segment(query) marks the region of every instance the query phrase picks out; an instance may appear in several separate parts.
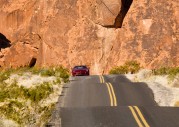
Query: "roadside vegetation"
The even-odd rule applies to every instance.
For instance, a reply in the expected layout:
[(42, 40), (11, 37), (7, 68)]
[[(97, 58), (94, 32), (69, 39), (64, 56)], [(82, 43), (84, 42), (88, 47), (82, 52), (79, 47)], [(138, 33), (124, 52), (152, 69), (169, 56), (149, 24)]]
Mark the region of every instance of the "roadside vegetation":
[[(119, 66), (117, 66), (113, 68), (109, 71), (109, 74), (127, 74), (129, 73), (134, 74), (139, 72), (142, 68), (140, 65), (141, 64), (136, 61), (129, 61), (127, 62), (123, 65)], [(160, 67), (162, 68), (154, 69), (152, 70), (152, 74), (155, 75), (167, 75), (169, 80), (172, 81), (177, 78), (179, 81), (179, 67)]]
[(126, 62), (124, 65), (118, 66), (117, 66), (113, 68), (108, 72), (111, 74), (122, 74), (133, 73), (131, 74), (136, 73), (141, 69), (140, 63), (139, 63), (136, 61), (130, 61)]
[[(0, 122), (4, 127), (2, 119), (12, 120), (15, 123), (20, 126), (44, 126), (44, 124), (48, 121), (52, 111), (55, 107), (55, 104), (58, 98), (59, 93), (63, 83), (64, 83), (68, 82), (69, 78), (69, 74), (68, 70), (62, 67), (55, 67), (51, 68), (23, 68), (13, 69), (1, 70), (0, 75), (0, 113), (1, 117)], [(49, 79), (49, 83), (47, 80), (31, 84), (31, 85), (27, 87), (26, 82), (28, 84), (32, 79), (33, 81), (33, 77), (35, 77), (39, 80), (50, 77), (51, 81)], [(24, 84), (20, 84), (22, 80), (27, 80)], [(21, 80), (19, 79), (22, 78)]]
[(179, 107), (179, 67), (162, 67), (160, 68), (151, 70), (149, 69), (145, 69), (141, 68), (138, 73), (133, 74), (129, 73), (125, 74), (126, 77), (133, 82), (143, 82), (147, 84), (149, 88), (151, 88), (154, 94), (155, 101), (161, 106), (170, 106)]
[(179, 67), (162, 67), (158, 69), (154, 69), (153, 72), (154, 75), (168, 75), (168, 76), (172, 81), (179, 73)]

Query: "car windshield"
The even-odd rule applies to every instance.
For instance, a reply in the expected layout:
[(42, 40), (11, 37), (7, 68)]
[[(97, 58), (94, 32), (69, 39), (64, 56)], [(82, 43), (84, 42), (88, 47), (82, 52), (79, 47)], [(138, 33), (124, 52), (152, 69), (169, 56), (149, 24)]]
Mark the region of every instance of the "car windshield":
[(78, 69), (86, 69), (88, 67), (84, 66), (76, 66), (73, 68)]

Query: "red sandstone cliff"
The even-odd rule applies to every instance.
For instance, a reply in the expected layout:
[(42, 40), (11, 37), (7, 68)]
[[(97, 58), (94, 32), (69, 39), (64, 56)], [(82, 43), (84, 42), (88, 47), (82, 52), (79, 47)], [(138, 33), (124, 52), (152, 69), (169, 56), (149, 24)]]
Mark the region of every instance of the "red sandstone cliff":
[[(136, 60), (140, 62), (142, 66), (149, 68), (164, 66), (175, 66), (179, 65), (179, 0), (173, 0), (168, 1), (160, 0), (134, 0), (126, 16), (125, 13), (130, 4), (130, 0), (126, 0), (129, 4), (127, 4), (121, 8), (121, 4), (125, 0), (44, 0), (18, 0), (14, 1), (0, 0), (0, 33), (7, 38), (5, 39), (0, 36), (1, 49), (0, 56), (0, 65), (3, 67), (10, 67), (30, 65), (28, 66), (35, 64), (39, 66), (63, 65), (69, 68), (78, 64), (85, 64), (91, 67), (91, 71), (93, 74), (97, 74), (108, 71), (112, 66), (120, 65), (129, 60)], [(112, 27), (119, 26), (122, 21), (124, 16), (125, 16), (122, 27), (117, 29)], [(116, 17), (119, 17), (117, 21)]]

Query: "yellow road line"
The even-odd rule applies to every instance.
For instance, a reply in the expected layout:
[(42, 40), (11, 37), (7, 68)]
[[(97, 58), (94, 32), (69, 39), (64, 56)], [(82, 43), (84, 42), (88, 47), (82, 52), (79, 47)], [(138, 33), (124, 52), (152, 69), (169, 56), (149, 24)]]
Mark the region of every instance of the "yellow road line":
[(140, 110), (137, 106), (134, 106), (134, 107), (138, 113), (141, 119), (145, 126), (146, 127), (150, 127), (146, 120), (142, 114)]
[(103, 77), (99, 76), (100, 80), (100, 83), (102, 83), (102, 78)]
[[(111, 83), (106, 83), (108, 91), (110, 98), (110, 105), (113, 106), (117, 106), (117, 101), (115, 93), (113, 87)], [(104, 77), (101, 75), (99, 76), (100, 82), (101, 83), (105, 83)]]
[(108, 90), (110, 98), (111, 106), (114, 106), (113, 102), (113, 98), (111, 92), (110, 87), (108, 83), (106, 83)]
[(128, 106), (132, 113), (132, 114), (136, 121), (139, 127), (143, 127), (143, 126), (139, 119), (132, 106)]
[(114, 106), (117, 106), (117, 101), (115, 93), (113, 87), (111, 83), (109, 83), (109, 85), (111, 89), (114, 101)]
[(101, 75), (99, 76), (100, 80), (100, 83), (105, 83), (104, 77)]
[(102, 75), (101, 77), (103, 82), (101, 83), (105, 83), (104, 77)]

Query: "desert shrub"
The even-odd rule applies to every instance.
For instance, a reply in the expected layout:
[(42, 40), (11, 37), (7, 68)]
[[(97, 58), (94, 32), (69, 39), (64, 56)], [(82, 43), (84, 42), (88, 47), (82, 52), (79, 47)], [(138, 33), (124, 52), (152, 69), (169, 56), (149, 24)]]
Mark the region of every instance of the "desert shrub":
[(2, 91), (1, 89), (0, 96), (0, 102), (4, 102), (6, 98), (10, 97), (9, 96), (7, 91)]
[[(35, 87), (31, 88), (26, 88), (22, 86), (18, 86), (15, 82), (10, 85), (5, 86), (7, 87), (1, 87), (0, 98), (0, 102), (7, 102), (3, 104), (5, 105), (0, 106), (0, 114), (6, 117), (7, 118), (12, 120), (16, 122), (21, 125), (23, 123), (28, 119), (31, 119), (35, 117), (32, 115), (27, 114), (23, 116), (22, 115), (22, 109), (27, 111), (29, 109), (24, 109), (25, 105), (26, 104), (21, 100), (31, 100), (31, 106), (32, 106), (34, 110), (40, 110), (41, 106), (40, 107), (39, 103), (42, 99), (46, 99), (52, 92), (53, 94), (53, 89), (52, 85), (48, 83), (44, 83), (40, 84)], [(41, 112), (45, 121), (47, 121), (48, 117), (50, 116), (51, 110), (52, 107), (48, 107), (45, 111)], [(45, 113), (48, 113), (48, 115), (43, 114)], [(20, 100), (23, 102), (21, 102), (17, 101)]]
[(20, 102), (13, 100), (14, 101), (11, 100), (10, 102), (2, 106), (0, 106), (0, 112), (4, 115), (9, 119), (12, 119), (13, 120), (19, 124), (21, 124), (23, 121), (21, 117), (21, 116), (20, 112), (17, 111), (17, 107), (18, 109), (22, 109), (23, 108), (23, 104)]
[(6, 80), (12, 75), (10, 74), (24, 75), (24, 72), (30, 72), (30, 74), (35, 74), (45, 76), (55, 76), (57, 80), (53, 82), (56, 84), (61, 84), (61, 82), (67, 82), (69, 78), (69, 71), (63, 67), (43, 68), (35, 68), (37, 67), (31, 68), (26, 67), (24, 68), (8, 69), (0, 71), (0, 101), (2, 104), (0, 107), (0, 115), (4, 117), (5, 118), (10, 119), (16, 122), (20, 125), (23, 126), (28, 125), (32, 123), (32, 125), (38, 124), (41, 125), (41, 123), (47, 122), (51, 114), (52, 109), (54, 108), (55, 103), (49, 105), (44, 107), (41, 107), (41, 102), (45, 101), (50, 95), (54, 92), (52, 83), (45, 82), (41, 84), (36, 84), (32, 86), (34, 87), (27, 88), (23, 86), (19, 86), (16, 81), (16, 79), (15, 78), (14, 82), (10, 82), (10, 84), (7, 84)]
[(13, 73), (22, 73), (27, 72), (32, 68), (28, 67), (20, 67), (12, 69), (13, 71)]
[[(31, 69), (31, 72), (34, 74), (40, 74), (42, 76), (54, 76), (58, 78), (58, 79), (62, 78), (65, 83), (69, 81), (69, 77), (70, 75), (68, 69), (67, 69), (62, 66), (58, 66), (60, 67), (52, 67), (48, 68), (44, 69), (46, 68), (36, 69), (38, 68)], [(58, 81), (59, 83), (59, 80)]]
[(69, 70), (63, 67), (64, 66), (61, 66), (53, 68), (54, 74), (54, 76), (58, 77), (57, 78), (57, 82), (61, 82), (60, 79), (64, 80), (62, 81), (65, 82), (65, 83), (69, 81), (69, 75), (70, 77)]
[(14, 81), (9, 87), (9, 84), (6, 84), (4, 81), (8, 79), (12, 73), (20, 73), (24, 71), (27, 72), (31, 72), (34, 74), (40, 74), (43, 76), (56, 76), (56, 81), (53, 83), (60, 84), (62, 78), (63, 82), (68, 82), (69, 80), (69, 71), (63, 67), (61, 66), (59, 67), (46, 69), (42, 68), (41, 69), (37, 68), (27, 68), (29, 67), (24, 68), (10, 69), (2, 70), (0, 73), (0, 102), (4, 102), (7, 98), (16, 99), (19, 97), (25, 97), (30, 99), (31, 101), (36, 102), (40, 101), (40, 100), (45, 98), (52, 92), (53, 92), (51, 83), (46, 83), (48, 82), (36, 86), (36, 87), (28, 89), (23, 87), (24, 86), (18, 86), (16, 81)]
[(40, 75), (43, 76), (55, 76), (55, 71), (52, 69), (43, 69), (40, 71)]
[(135, 73), (136, 73), (140, 70), (141, 66), (140, 68), (140, 63), (139, 63), (136, 61), (129, 61), (125, 63), (126, 68), (127, 66), (128, 72)]
[(46, 82), (44, 83), (43, 83), (32, 88), (26, 88), (22, 86), (19, 86), (15, 83), (14, 82), (11, 86), (7, 87), (4, 87), (4, 89), (1, 89), (0, 96), (0, 102), (4, 102), (7, 99), (15, 99), (22, 98), (31, 100), (33, 103), (37, 103), (43, 99), (47, 98), (53, 91), (53, 88), (51, 84)]
[(40, 73), (42, 69), (37, 67), (32, 67), (34, 68), (29, 68), (29, 71), (33, 74), (39, 74)]
[(26, 99), (30, 99), (33, 103), (37, 103), (43, 99), (47, 98), (53, 91), (52, 85), (50, 83), (46, 82), (44, 83), (43, 83), (39, 85), (35, 86), (37, 87), (26, 89), (24, 91), (24, 95)]
[(169, 68), (168, 73), (170, 75), (176, 76), (179, 72), (179, 67), (174, 67), (176, 68)]
[[(32, 107), (34, 108), (36, 112), (35, 112), (36, 114), (32, 114), (29, 112), (33, 112), (29, 110), (25, 105), (25, 103), (20, 102), (16, 100), (12, 100), (14, 101), (10, 101), (2, 106), (0, 106), (0, 112), (1, 116), (5, 116), (5, 118), (10, 119), (18, 123), (19, 125), (24, 126), (24, 124), (27, 125), (32, 124), (36, 123), (34, 124), (39, 124), (39, 126), (43, 126), (40, 124), (43, 124), (44, 125), (50, 117), (52, 112), (52, 109), (53, 111), (55, 107), (55, 103), (53, 103), (47, 106), (42, 107), (39, 105), (34, 106), (36, 107)], [(37, 114), (41, 115), (40, 119), (39, 120), (35, 119), (35, 118)], [(22, 111), (23, 110), (26, 112), (22, 113)], [(24, 109), (24, 107), (26, 107), (27, 109)]]
[(14, 71), (11, 69), (7, 69), (9, 70), (2, 70), (0, 73), (0, 82), (2, 82), (9, 78), (11, 73)]
[(154, 69), (153, 72), (155, 75), (177, 75), (179, 72), (179, 67), (162, 67), (158, 69)]
[(125, 74), (130, 72), (131, 73), (136, 73), (140, 70), (141, 66), (140, 68), (140, 63), (139, 63), (136, 61), (129, 61), (124, 64), (125, 65), (115, 67), (110, 70), (109, 73), (112, 74)]
[(23, 97), (24, 93), (24, 88), (21, 86), (20, 88), (17, 84), (15, 80), (9, 87), (7, 84), (4, 84), (6, 83), (0, 84), (0, 91), (1, 89), (0, 96), (0, 102), (3, 102), (7, 99), (17, 99), (19, 97)]
[(61, 84), (61, 79), (62, 78), (58, 77), (57, 76), (56, 81), (52, 82), (55, 84)]
[(41, 123), (45, 121), (50, 118), (51, 115), (53, 110), (55, 109), (55, 103), (53, 103), (47, 106), (41, 107), (38, 109), (38, 114), (42, 114), (40, 121), (41, 119), (40, 123)]
[(2, 83), (10, 77), (10, 75), (15, 73), (21, 75), (25, 72), (29, 71), (29, 68), (28, 67), (25, 67), (21, 68), (12, 68), (4, 69), (0, 71), (0, 83)]
[(26, 67), (22, 67), (24, 68), (20, 67), (18, 68), (12, 68), (4, 69), (0, 71), (0, 80), (1, 82), (9, 78), (10, 75), (14, 73), (22, 74), (23, 73), (29, 71), (30, 68)]
[(173, 80), (175, 77), (175, 76), (179, 74), (179, 67), (162, 67), (158, 69), (154, 69), (153, 71), (154, 75), (168, 75), (169, 79)]
[(69, 71), (68, 70), (64, 68), (59, 68), (61, 69), (58, 69), (60, 73), (60, 78), (62, 78), (65, 83), (69, 81)]
[(162, 67), (158, 69), (154, 69), (153, 72), (155, 75), (164, 75), (168, 74), (169, 68), (165, 67)]
[(19, 68), (11, 69), (13, 68), (2, 70), (1, 69), (0, 76), (0, 83), (1, 83), (8, 79), (12, 73), (18, 74), (19, 75), (23, 75), (24, 72), (30, 72), (30, 73), (39, 75), (40, 74), (42, 76), (54, 76), (60, 79), (61, 78), (65, 83), (69, 81), (69, 76), (70, 76), (69, 72), (70, 71), (62, 66), (58, 66), (60, 67), (56, 67), (40, 68), (35, 67), (31, 68), (27, 67)]
[(128, 70), (127, 66), (120, 66), (116, 67), (112, 69), (111, 69), (109, 73), (112, 74), (124, 74), (128, 73)]

